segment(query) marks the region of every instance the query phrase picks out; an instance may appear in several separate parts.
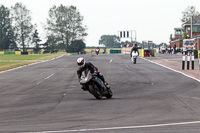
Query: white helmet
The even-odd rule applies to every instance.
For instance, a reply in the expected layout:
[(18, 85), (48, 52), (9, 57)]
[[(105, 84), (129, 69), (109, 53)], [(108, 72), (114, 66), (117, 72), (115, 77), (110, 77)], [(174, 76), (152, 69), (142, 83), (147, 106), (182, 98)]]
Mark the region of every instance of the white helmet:
[(80, 67), (84, 67), (85, 65), (85, 59), (82, 57), (81, 57), (77, 59), (77, 65)]

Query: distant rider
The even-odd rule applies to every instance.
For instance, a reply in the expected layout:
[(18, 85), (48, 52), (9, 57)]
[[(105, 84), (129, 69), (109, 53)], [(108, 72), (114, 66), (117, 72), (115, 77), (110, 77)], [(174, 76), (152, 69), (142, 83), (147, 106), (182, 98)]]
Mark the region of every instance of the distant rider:
[(135, 44), (131, 50), (130, 55), (130, 57), (132, 57), (132, 53), (133, 51), (138, 53), (139, 56), (139, 50), (138, 52), (137, 44)]
[[(84, 71), (88, 69), (89, 69), (91, 73), (92, 73), (101, 79), (104, 83), (107, 88), (110, 89), (110, 87), (106, 81), (105, 80), (103, 76), (99, 71), (98, 73), (98, 68), (94, 66), (91, 62), (88, 62), (86, 63), (84, 58), (82, 57), (81, 57), (77, 59), (77, 65), (79, 66), (79, 70), (78, 68), (77, 73), (79, 80), (80, 81), (83, 70)], [(83, 85), (82, 88), (84, 90), (86, 90)]]
[(100, 49), (101, 48), (97, 47), (96, 50), (95, 49), (97, 56), (99, 53)]

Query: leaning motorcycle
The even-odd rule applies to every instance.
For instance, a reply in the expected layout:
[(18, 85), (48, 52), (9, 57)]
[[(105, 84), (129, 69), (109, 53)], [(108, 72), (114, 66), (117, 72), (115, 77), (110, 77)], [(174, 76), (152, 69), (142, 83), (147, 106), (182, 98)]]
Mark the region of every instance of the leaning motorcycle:
[(89, 70), (84, 70), (86, 71), (83, 71), (80, 82), (80, 84), (84, 86), (84, 88), (88, 91), (97, 99), (102, 99), (102, 97), (111, 98), (113, 94), (110, 88), (108, 88), (105, 86), (103, 81), (98, 77), (96, 77), (98, 76), (91, 73), (90, 72)]
[(132, 54), (131, 61), (132, 59), (133, 64), (136, 64), (137, 56), (138, 56), (138, 52), (137, 51), (133, 51)]

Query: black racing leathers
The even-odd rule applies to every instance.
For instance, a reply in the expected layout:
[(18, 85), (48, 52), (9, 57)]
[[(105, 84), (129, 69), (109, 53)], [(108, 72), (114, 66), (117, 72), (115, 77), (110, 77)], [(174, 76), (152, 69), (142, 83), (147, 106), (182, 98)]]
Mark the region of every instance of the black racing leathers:
[(99, 78), (104, 82), (105, 82), (105, 80), (103, 76), (100, 72), (98, 72), (98, 68), (94, 66), (91, 62), (87, 62), (89, 63), (85, 63), (85, 66), (81, 68), (80, 67), (77, 71), (77, 73), (79, 80), (80, 80), (82, 72), (88, 69), (88, 71), (89, 69), (91, 73), (97, 72), (98, 73), (96, 73)]

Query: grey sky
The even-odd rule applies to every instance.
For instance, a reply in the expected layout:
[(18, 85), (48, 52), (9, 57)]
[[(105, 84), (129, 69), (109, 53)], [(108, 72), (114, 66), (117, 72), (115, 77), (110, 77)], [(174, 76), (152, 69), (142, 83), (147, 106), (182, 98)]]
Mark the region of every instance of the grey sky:
[(151, 40), (158, 44), (162, 42), (169, 43), (170, 34), (174, 34), (174, 27), (181, 27), (181, 22), (182, 12), (189, 6), (195, 6), (198, 12), (200, 9), (200, 0), (0, 0), (0, 4), (10, 7), (17, 2), (23, 3), (32, 13), (31, 15), (33, 20), (32, 23), (37, 23), (38, 27), (39, 35), (44, 39), (44, 34), (43, 29), (41, 25), (46, 23), (46, 19), (48, 16), (48, 10), (55, 5), (59, 6), (61, 4), (68, 6), (72, 5), (77, 7), (81, 14), (84, 18), (83, 25), (87, 25), (88, 29), (87, 31), (88, 35), (85, 39), (87, 46), (97, 46), (101, 35), (117, 35), (118, 31), (127, 30), (136, 30), (137, 36), (137, 41), (141, 42), (144, 40)]

